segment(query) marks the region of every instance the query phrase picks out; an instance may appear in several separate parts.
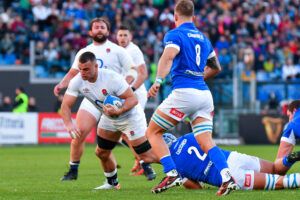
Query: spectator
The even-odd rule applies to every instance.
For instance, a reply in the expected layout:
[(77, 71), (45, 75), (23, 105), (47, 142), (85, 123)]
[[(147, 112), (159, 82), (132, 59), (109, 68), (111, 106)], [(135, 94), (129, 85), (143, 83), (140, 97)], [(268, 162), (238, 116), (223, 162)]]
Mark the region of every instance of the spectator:
[(269, 98), (267, 103), (262, 113), (265, 114), (279, 114), (280, 112), (280, 104), (276, 96), (275, 92), (270, 92), (269, 94)]
[(5, 96), (3, 99), (3, 103), (1, 107), (0, 106), (0, 111), (3, 112), (11, 112), (12, 110), (12, 101), (10, 97), (9, 96)]
[(283, 65), (282, 72), (282, 76), (283, 80), (291, 80), (295, 78), (297, 74), (297, 69), (293, 63), (293, 60), (291, 58), (287, 58), (289, 59), (286, 59), (286, 63), (287, 64)]
[(16, 113), (24, 113), (28, 111), (28, 97), (26, 93), (25, 92), (23, 87), (17, 87), (15, 91), (16, 95), (15, 100), (13, 106), (13, 112)]
[(36, 103), (36, 99), (33, 97), (29, 97), (28, 108), (28, 112), (38, 112), (39, 110)]

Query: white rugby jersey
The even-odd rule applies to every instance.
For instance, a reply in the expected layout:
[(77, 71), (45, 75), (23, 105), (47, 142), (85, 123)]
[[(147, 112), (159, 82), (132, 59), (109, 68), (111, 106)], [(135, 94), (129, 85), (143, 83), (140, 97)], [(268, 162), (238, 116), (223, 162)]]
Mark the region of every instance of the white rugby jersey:
[[(136, 68), (142, 64), (145, 64), (144, 56), (142, 52), (139, 47), (135, 44), (131, 42), (130, 42), (126, 48), (125, 48), (127, 52), (128, 52), (131, 57), (133, 61), (134, 67)], [(146, 93), (146, 89), (144, 83), (137, 89), (136, 93), (140, 92), (141, 91), (145, 91)]]
[[(103, 111), (102, 105), (106, 95), (110, 95), (119, 96), (125, 92), (129, 88), (128, 84), (122, 76), (113, 71), (105, 69), (98, 69), (98, 76), (97, 80), (93, 83), (82, 79), (80, 72), (70, 81), (66, 94), (77, 97), (80, 93), (88, 100), (101, 112)], [(127, 112), (119, 116), (119, 118), (125, 116), (130, 113), (134, 109), (132, 109)]]
[(134, 65), (132, 59), (128, 53), (125, 49), (108, 40), (103, 44), (99, 45), (97, 45), (93, 44), (93, 43), (80, 50), (76, 55), (74, 61), (71, 68), (79, 70), (78, 63), (79, 65), (79, 58), (82, 53), (89, 51), (95, 54), (99, 68), (109, 69), (114, 71), (120, 74), (125, 75)]

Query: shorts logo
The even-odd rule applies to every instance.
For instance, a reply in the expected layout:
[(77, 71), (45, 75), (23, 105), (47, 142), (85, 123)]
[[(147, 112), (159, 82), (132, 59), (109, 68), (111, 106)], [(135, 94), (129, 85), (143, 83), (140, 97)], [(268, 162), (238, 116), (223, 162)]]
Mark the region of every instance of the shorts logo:
[(213, 110), (212, 112), (210, 112), (211, 117), (214, 117), (214, 113), (215, 114)]
[(184, 117), (184, 113), (183, 113), (175, 108), (173, 108), (170, 110), (170, 114), (171, 114), (181, 119)]
[(245, 179), (244, 186), (246, 187), (250, 187), (251, 185), (251, 175), (249, 174), (245, 174)]
[(130, 131), (130, 135), (133, 136), (134, 135), (134, 131)]

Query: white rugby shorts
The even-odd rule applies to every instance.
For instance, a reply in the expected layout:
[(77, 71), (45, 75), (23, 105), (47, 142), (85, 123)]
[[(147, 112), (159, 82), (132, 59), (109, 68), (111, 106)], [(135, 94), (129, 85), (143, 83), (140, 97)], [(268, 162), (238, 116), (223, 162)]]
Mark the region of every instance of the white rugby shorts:
[(130, 140), (134, 140), (144, 136), (147, 128), (147, 124), (145, 115), (140, 105), (137, 105), (129, 114), (125, 116), (120, 119), (113, 119), (106, 117), (108, 116), (102, 115), (102, 116), (99, 123), (98, 124), (98, 128), (101, 128), (110, 131), (115, 132), (119, 131), (127, 135), (128, 139)]
[(201, 90), (190, 88), (179, 88), (181, 89), (176, 89), (172, 91), (170, 95), (159, 105), (158, 109), (165, 114), (178, 121), (182, 121), (185, 117), (189, 117), (191, 121), (195, 120), (198, 116), (212, 121), (213, 117), (213, 113), (214, 109), (213, 100), (210, 90)]
[(243, 154), (236, 152), (231, 152), (227, 160), (228, 166), (231, 173), (236, 182), (242, 190), (251, 190), (253, 189), (254, 181), (254, 172), (260, 172), (261, 167), (260, 165), (260, 161), (258, 157), (251, 156), (244, 154)]
[(79, 110), (81, 110), (81, 109), (86, 111), (93, 115), (95, 117), (96, 121), (100, 121), (99, 120), (102, 114), (101, 111), (98, 110), (88, 99), (84, 98), (80, 105)]

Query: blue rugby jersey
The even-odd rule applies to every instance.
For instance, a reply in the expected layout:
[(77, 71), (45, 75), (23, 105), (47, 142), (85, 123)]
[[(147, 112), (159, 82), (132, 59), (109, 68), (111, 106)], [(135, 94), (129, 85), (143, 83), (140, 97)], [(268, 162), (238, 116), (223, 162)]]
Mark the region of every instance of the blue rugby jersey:
[(194, 24), (190, 22), (187, 22), (172, 30), (167, 33), (164, 38), (164, 42), (165, 48), (173, 47), (179, 50), (179, 52), (174, 59), (171, 69), (172, 89), (181, 88), (193, 88), (201, 90), (209, 90), (203, 78), (204, 69), (206, 65), (207, 59), (208, 59), (216, 55), (210, 42), (206, 36), (196, 28)]
[(293, 118), (286, 126), (283, 132), (281, 139), (281, 141), (284, 141), (290, 143), (294, 145), (296, 144), (296, 139), (299, 139), (300, 137), (300, 109), (297, 109), (295, 113)]
[[(183, 178), (187, 178), (196, 181), (206, 182), (207, 183), (216, 186), (220, 186), (222, 183), (222, 178), (219, 172), (215, 166), (209, 158), (203, 151), (200, 147), (195, 138), (192, 132), (179, 138), (170, 148), (170, 152), (173, 159), (176, 165), (177, 170)], [(224, 153), (226, 160), (231, 152), (224, 150), (221, 151)]]

